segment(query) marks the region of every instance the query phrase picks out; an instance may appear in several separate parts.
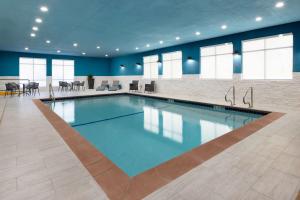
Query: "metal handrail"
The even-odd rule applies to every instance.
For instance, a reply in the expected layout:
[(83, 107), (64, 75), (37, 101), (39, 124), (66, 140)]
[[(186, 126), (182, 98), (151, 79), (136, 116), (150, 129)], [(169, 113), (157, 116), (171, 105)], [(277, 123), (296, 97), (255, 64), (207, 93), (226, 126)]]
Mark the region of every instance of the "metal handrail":
[(53, 88), (51, 82), (49, 85), (49, 97), (54, 103), (55, 101), (55, 96)]
[[(243, 98), (243, 102), (244, 104), (248, 104), (249, 108), (252, 108), (254, 103), (253, 96), (253, 91), (254, 91), (253, 87), (249, 87), (246, 92)], [(250, 90), (250, 96), (251, 94), (250, 98), (250, 102), (249, 100), (247, 103), (246, 98), (248, 94)]]
[[(235, 105), (235, 86), (231, 86), (233, 87), (230, 87), (225, 95), (225, 100), (226, 102), (230, 102), (231, 106)], [(232, 99), (228, 99), (229, 92), (231, 91), (232, 89), (232, 96), (233, 98)]]

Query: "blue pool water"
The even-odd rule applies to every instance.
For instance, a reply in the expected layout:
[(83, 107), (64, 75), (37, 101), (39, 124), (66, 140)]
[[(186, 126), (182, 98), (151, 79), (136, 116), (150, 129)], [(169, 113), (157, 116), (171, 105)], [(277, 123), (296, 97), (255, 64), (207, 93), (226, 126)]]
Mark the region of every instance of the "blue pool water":
[(82, 135), (86, 139), (127, 174), (131, 176), (137, 175), (213, 139), (242, 126), (262, 116), (263, 115), (222, 109), (215, 109), (212, 107), (175, 102), (131, 95), (115, 95), (111, 96), (93, 97), (77, 99), (58, 101), (54, 104), (45, 102), (54, 111)]

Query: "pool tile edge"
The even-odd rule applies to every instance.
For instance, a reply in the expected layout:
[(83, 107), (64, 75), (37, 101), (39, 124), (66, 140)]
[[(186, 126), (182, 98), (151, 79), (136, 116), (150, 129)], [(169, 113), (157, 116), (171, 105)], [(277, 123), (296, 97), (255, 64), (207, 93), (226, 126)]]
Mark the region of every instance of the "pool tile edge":
[(140, 174), (134, 177), (130, 177), (126, 174), (85, 139), (75, 130), (71, 127), (66, 122), (53, 112), (39, 99), (34, 99), (33, 101), (38, 108), (57, 131), (81, 162), (104, 191), (110, 199), (141, 199), (194, 168), (198, 166), (205, 161), (213, 157), (233, 145), (254, 133), (284, 115), (284, 113), (273, 112), (266, 115), (261, 118), (250, 123), (238, 129), (236, 129), (226, 134), (207, 143), (193, 149), (154, 168)]

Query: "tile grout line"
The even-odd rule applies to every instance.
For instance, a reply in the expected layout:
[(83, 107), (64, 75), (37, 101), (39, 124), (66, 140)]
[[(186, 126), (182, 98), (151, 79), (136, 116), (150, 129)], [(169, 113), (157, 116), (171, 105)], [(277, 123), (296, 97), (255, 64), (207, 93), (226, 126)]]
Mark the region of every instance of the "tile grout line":
[(4, 104), (4, 105), (0, 118), (0, 124), (1, 124), (3, 119), (6, 108), (7, 103), (7, 99), (5, 99)]

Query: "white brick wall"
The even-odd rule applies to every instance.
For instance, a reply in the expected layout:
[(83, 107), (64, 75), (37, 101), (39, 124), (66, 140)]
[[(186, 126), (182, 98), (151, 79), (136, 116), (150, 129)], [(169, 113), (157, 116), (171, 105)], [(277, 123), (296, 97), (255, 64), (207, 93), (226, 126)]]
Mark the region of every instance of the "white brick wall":
[[(156, 80), (157, 92), (158, 93), (166, 95), (182, 96), (194, 98), (207, 102), (218, 103), (222, 102), (225, 103), (224, 98), (226, 91), (234, 84), (236, 88), (236, 99), (237, 105), (242, 105), (242, 99), (248, 87), (254, 87), (254, 107), (259, 108), (265, 108), (277, 106), (282, 107), (300, 107), (300, 73), (294, 73), (292, 80), (241, 80), (240, 74), (235, 74), (233, 80), (209, 80), (199, 79), (199, 75), (184, 75), (182, 79), (178, 80), (164, 80), (160, 78)], [(133, 80), (139, 80), (143, 84), (151, 80), (146, 80), (139, 76), (119, 76), (112, 78), (120, 80), (125, 90), (128, 90), (129, 83)]]

